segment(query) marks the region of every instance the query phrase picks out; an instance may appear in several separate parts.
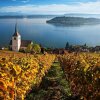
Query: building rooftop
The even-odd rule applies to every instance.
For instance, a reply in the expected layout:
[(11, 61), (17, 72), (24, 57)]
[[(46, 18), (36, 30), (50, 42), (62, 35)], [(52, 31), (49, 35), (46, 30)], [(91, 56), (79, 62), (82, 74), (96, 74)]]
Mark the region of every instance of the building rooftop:
[(30, 40), (21, 40), (21, 47), (26, 47), (33, 42)]

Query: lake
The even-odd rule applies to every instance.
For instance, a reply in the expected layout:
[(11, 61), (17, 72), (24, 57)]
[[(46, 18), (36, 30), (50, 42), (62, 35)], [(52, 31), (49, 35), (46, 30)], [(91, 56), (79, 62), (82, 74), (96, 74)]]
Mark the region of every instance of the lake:
[[(85, 43), (89, 46), (93, 46), (100, 45), (100, 25), (88, 25), (72, 27), (58, 26), (56, 26), (49, 24), (46, 23), (46, 20), (50, 20), (52, 18), (33, 18), (31, 19), (25, 18), (21, 19), (17, 19), (18, 26), (18, 30), (22, 37), (22, 39), (27, 40), (31, 40), (44, 46), (45, 47), (60, 48), (65, 47), (67, 41), (68, 42), (71, 44), (79, 45), (81, 44), (85, 44)], [(10, 19), (4, 18), (6, 19), (0, 19), (0, 46), (6, 46), (8, 45), (11, 38), (14, 33), (15, 27), (16, 19)]]

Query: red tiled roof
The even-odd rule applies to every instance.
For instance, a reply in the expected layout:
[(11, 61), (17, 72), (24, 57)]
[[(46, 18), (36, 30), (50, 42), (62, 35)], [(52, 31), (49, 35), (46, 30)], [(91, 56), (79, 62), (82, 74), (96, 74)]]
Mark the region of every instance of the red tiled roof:
[(21, 40), (21, 47), (26, 47), (33, 42), (30, 40)]

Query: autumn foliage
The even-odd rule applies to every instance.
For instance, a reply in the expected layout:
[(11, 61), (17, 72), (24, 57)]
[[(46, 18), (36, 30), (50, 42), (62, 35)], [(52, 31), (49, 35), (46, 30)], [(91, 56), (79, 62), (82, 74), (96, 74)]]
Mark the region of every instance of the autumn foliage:
[(68, 53), (68, 54), (60, 56), (58, 56), (58, 58), (65, 74), (66, 75), (66, 79), (70, 82), (69, 83), (72, 93), (73, 96), (77, 96), (80, 97), (80, 100), (99, 100), (100, 92), (100, 86), (99, 88), (100, 84), (100, 54), (90, 53)]
[[(14, 53), (9, 55), (9, 52), (7, 56), (6, 54), (5, 56), (6, 53), (5, 53), (1, 55), (0, 56), (0, 100), (24, 100), (26, 93), (28, 93), (31, 89), (33, 85), (38, 86), (42, 80), (43, 76), (47, 73), (51, 66), (53, 61), (54, 61), (55, 57), (54, 55), (48, 55), (50, 54), (42, 55), (34, 55), (36, 56), (30, 55), (20, 54), (14, 55)], [(3, 55), (5, 55), (4, 57)]]
[[(33, 87), (39, 87), (42, 80), (45, 75), (47, 75), (48, 72), (55, 59), (55, 55), (51, 54), (47, 54), (43, 55), (41, 54), (37, 54), (33, 55), (20, 53), (10, 52), (0, 52), (0, 100), (25, 100), (26, 94), (30, 93)], [(78, 100), (99, 100), (100, 94), (100, 54), (98, 53), (77, 53), (73, 52), (75, 53), (67, 53), (63, 55), (57, 55), (56, 58), (57, 62), (61, 64), (60, 65), (64, 74), (64, 78), (67, 82), (69, 84), (64, 83), (66, 87), (68, 84), (69, 88), (68, 88), (70, 91), (70, 96), (71, 98), (75, 97), (76, 99), (78, 96)]]

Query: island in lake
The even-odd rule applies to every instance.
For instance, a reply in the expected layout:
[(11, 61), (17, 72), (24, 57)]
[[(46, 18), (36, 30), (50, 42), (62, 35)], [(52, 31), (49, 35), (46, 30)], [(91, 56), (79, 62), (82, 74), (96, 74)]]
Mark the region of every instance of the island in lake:
[(65, 17), (56, 17), (50, 20), (48, 20), (45, 22), (55, 25), (60, 25), (67, 26), (71, 26), (84, 25), (89, 25), (100, 24), (100, 19), (98, 18), (90, 18), (76, 17), (67, 17), (63, 16)]

